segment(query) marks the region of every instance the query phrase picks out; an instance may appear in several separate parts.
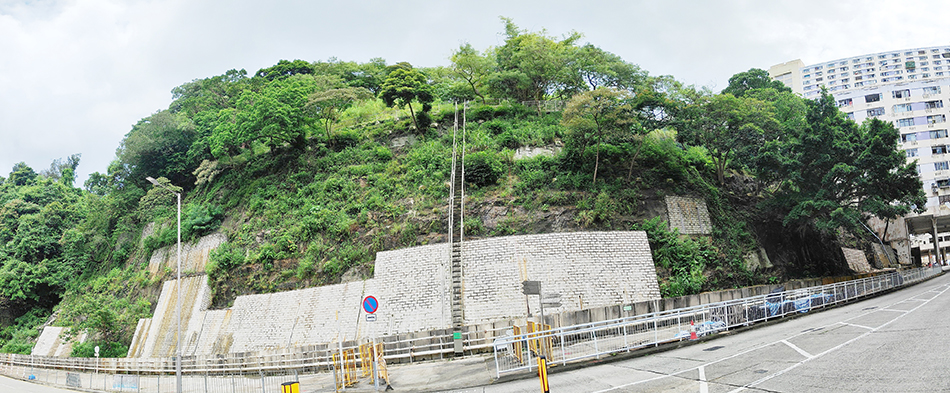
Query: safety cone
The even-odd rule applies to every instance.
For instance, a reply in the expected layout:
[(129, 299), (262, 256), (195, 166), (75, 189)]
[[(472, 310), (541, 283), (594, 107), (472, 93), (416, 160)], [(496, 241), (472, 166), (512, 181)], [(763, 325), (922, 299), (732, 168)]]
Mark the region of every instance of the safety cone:
[(695, 329), (694, 322), (695, 321), (691, 321), (690, 334), (690, 340), (696, 340), (698, 337)]

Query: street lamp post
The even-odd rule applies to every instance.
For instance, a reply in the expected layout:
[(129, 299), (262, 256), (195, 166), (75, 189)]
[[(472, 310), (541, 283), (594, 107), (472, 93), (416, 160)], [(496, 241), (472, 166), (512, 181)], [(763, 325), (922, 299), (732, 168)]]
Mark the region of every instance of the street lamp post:
[(176, 361), (176, 389), (177, 393), (182, 393), (182, 388), (181, 350), (180, 342), (181, 332), (181, 289), (182, 285), (181, 278), (181, 193), (175, 191), (169, 187), (160, 183), (155, 179), (151, 177), (145, 178), (153, 184), (175, 194), (177, 198), (177, 282), (176, 311), (177, 327), (175, 355)]

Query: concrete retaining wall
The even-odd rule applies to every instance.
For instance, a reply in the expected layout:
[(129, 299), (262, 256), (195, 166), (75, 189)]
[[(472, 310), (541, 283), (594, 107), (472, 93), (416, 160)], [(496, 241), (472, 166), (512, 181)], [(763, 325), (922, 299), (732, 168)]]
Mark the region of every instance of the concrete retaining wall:
[[(378, 337), (450, 328), (451, 324), (449, 297), (449, 244), (437, 244), (377, 253), (374, 278), (364, 281), (269, 294), (239, 296), (229, 310), (207, 310), (210, 292), (204, 274), (183, 279), (182, 341), (184, 354), (200, 355), (260, 351), (267, 352), (363, 337)], [(493, 238), (462, 243), (466, 325), (529, 316), (525, 296), (521, 294), (521, 282), (526, 279), (542, 281), (543, 292), (561, 293), (563, 305), (552, 312), (659, 298), (659, 291), (649, 246), (644, 232), (582, 232)], [(165, 357), (174, 353), (176, 280), (165, 282), (153, 319), (140, 321), (129, 353), (129, 357)], [(367, 321), (360, 305), (363, 298), (371, 294), (380, 301), (374, 322)], [(538, 297), (531, 296), (531, 313), (537, 313)]]

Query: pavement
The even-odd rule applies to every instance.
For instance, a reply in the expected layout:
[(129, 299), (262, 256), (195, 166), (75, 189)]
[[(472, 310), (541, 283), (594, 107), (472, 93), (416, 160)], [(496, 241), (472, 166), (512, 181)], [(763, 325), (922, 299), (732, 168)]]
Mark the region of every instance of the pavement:
[[(388, 367), (390, 386), (392, 391), (401, 392), (445, 392), (458, 391), (491, 384), (495, 376), (494, 361), (492, 354), (484, 354), (455, 359), (426, 361), (392, 365)], [(333, 392), (332, 374), (324, 373), (324, 377), (329, 376), (330, 380), (328, 386), (324, 383), (318, 383), (313, 385), (325, 385), (314, 390), (309, 387), (307, 378), (302, 376), (300, 383), (301, 392)], [(371, 392), (375, 391), (372, 378), (363, 378), (356, 384), (346, 388), (346, 392)], [(386, 384), (381, 384), (380, 391), (387, 389)]]

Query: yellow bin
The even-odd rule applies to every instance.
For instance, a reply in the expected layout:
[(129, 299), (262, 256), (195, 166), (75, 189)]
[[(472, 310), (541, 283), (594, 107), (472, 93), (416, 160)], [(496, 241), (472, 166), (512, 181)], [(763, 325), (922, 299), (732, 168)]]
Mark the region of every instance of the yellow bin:
[(299, 383), (297, 382), (286, 382), (281, 385), (282, 393), (299, 393)]

